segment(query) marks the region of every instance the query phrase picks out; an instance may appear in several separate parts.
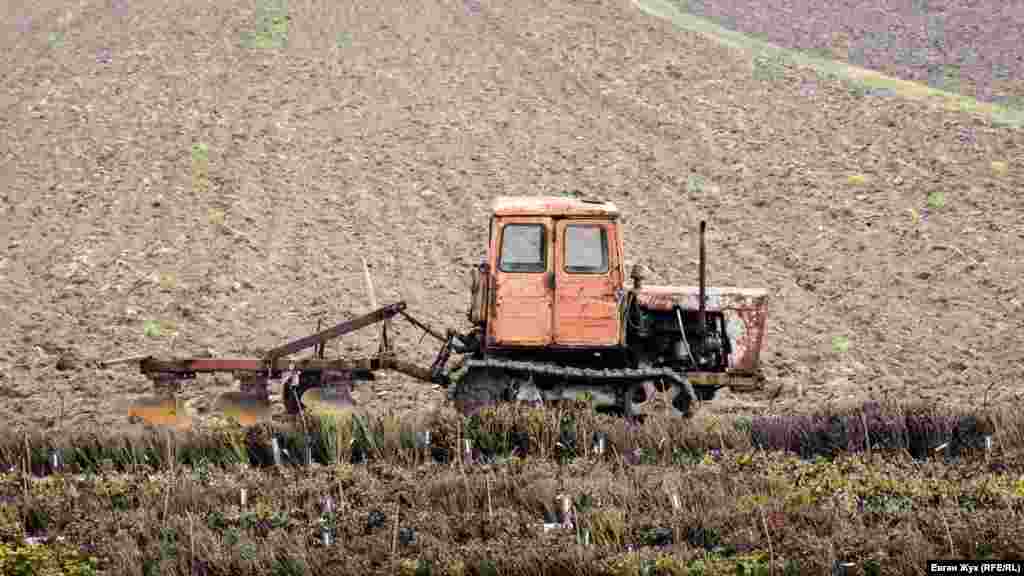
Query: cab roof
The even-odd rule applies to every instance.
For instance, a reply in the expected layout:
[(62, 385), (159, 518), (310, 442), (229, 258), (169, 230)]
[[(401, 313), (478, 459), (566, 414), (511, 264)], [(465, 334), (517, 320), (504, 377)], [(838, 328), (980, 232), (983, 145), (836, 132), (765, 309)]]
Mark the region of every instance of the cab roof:
[(492, 209), (495, 216), (594, 216), (614, 218), (620, 214), (614, 203), (602, 201), (559, 196), (499, 196), (493, 201)]

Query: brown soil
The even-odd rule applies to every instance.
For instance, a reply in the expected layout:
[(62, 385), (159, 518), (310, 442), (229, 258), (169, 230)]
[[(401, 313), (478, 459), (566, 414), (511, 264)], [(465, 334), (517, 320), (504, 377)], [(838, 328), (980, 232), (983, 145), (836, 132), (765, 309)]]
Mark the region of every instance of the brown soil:
[[(488, 203), (497, 194), (545, 194), (576, 190), (617, 202), (627, 215), (626, 253), (655, 270), (654, 282), (693, 283), (696, 276), (695, 223), (708, 218), (711, 282), (770, 289), (770, 333), (763, 358), (770, 390), (784, 385), (773, 409), (792, 410), (834, 399), (888, 395), (956, 402), (1013, 400), (1024, 374), (1022, 271), (1024, 134), (934, 106), (858, 96), (841, 84), (790, 68), (768, 81), (755, 76), (750, 57), (641, 14), (629, 1), (401, 2), (358, 7), (312, 0), (291, 5), (286, 48), (252, 49), (241, 42), (262, 16), (250, 2), (107, 2), (8, 4), (1, 20), (0, 179), (0, 386), (4, 421), (51, 426), (63, 410), (65, 425), (123, 425), (117, 403), (149, 390), (148, 381), (127, 369), (97, 370), (83, 361), (137, 353), (248, 355), (368, 307), (359, 256), (371, 261), (380, 302), (406, 299), (415, 314), (439, 326), (464, 327), (469, 267), (483, 258)], [(423, 410), (442, 401), (442, 391), (390, 375), (356, 394), (369, 407)], [(428, 363), (437, 347), (411, 327), (395, 324), (398, 341), (418, 362)], [(766, 397), (725, 395), (711, 409), (764, 412)], [(348, 350), (373, 350), (373, 331), (342, 340)], [(160, 322), (160, 335), (144, 336), (146, 321)], [(79, 362), (75, 370), (57, 370), (61, 357)], [(944, 194), (944, 206), (928, 208), (932, 193)], [(832, 346), (835, 337), (849, 338), (845, 353)], [(208, 161), (192, 148), (205, 143)]]

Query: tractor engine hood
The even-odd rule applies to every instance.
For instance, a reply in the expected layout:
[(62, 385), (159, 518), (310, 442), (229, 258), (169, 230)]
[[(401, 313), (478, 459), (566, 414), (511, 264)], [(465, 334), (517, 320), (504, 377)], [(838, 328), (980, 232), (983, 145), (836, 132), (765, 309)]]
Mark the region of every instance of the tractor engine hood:
[[(727, 335), (732, 345), (733, 352), (729, 359), (729, 372), (740, 374), (752, 374), (759, 371), (759, 356), (764, 342), (768, 295), (766, 290), (729, 287), (707, 287), (705, 291), (705, 310), (712, 313), (721, 312), (724, 318)], [(643, 286), (633, 293), (640, 308), (655, 312), (670, 312), (678, 306), (685, 311), (695, 311), (699, 309), (699, 288), (695, 286), (652, 286)]]
[[(670, 311), (678, 306), (685, 310), (697, 310), (699, 306), (699, 288), (695, 286), (662, 286), (644, 285), (636, 294), (637, 303), (647, 310)], [(762, 289), (750, 289), (731, 287), (707, 287), (705, 291), (705, 305), (707, 311), (716, 311), (746, 309), (767, 309), (767, 291)]]

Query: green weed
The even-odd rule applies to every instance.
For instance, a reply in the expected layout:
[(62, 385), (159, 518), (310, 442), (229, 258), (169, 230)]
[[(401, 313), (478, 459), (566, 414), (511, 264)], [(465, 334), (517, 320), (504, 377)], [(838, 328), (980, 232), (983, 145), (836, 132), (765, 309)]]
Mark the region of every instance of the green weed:
[(736, 570), (735, 574), (738, 576), (768, 576), (771, 571), (768, 563), (758, 556), (750, 558), (738, 559), (736, 562)]
[(759, 54), (753, 58), (753, 75), (755, 79), (765, 81), (775, 81), (783, 76), (785, 69), (785, 64), (778, 57), (770, 56), (766, 54)]
[(831, 341), (832, 347), (833, 350), (838, 353), (845, 353), (849, 350), (850, 344), (849, 339), (845, 336), (834, 336)]
[(63, 545), (58, 546), (37, 544), (13, 545), (0, 542), (0, 573), (11, 576), (31, 576), (49, 574), (61, 574), (65, 576), (92, 576), (98, 573), (98, 560)]
[(161, 326), (159, 322), (155, 320), (146, 320), (143, 324), (143, 333), (146, 337), (151, 338), (159, 338), (162, 334), (162, 330)]
[(705, 185), (705, 178), (695, 174), (690, 174), (687, 178), (686, 189), (687, 193), (692, 194), (703, 192)]
[(193, 144), (190, 150), (193, 183), (193, 187), (196, 192), (203, 192), (209, 189), (209, 147), (204, 143), (200, 143)]
[(257, 4), (255, 29), (247, 33), (243, 38), (243, 42), (246, 47), (256, 49), (276, 49), (283, 48), (287, 45), (289, 24), (290, 18), (285, 0), (258, 0)]
[(833, 52), (830, 48), (818, 47), (811, 47), (802, 51), (809, 56), (825, 60), (834, 60), (835, 56)]
[(912, 500), (908, 497), (904, 495), (874, 494), (870, 494), (864, 498), (864, 508), (866, 511), (880, 514), (896, 515), (908, 512), (912, 509), (913, 505)]
[(55, 31), (48, 34), (47, 43), (50, 49), (55, 49), (59, 48), (63, 46), (65, 42), (65, 34), (60, 31)]
[(494, 561), (490, 560), (482, 560), (479, 565), (478, 572), (481, 576), (498, 576), (499, 572), (498, 573), (497, 567)]
[(194, 144), (191, 148), (191, 156), (193, 163), (199, 165), (208, 163), (209, 159), (209, 148), (207, 144), (199, 142)]
[(930, 209), (940, 209), (944, 207), (946, 203), (944, 192), (936, 191), (929, 194), (927, 198), (927, 204)]

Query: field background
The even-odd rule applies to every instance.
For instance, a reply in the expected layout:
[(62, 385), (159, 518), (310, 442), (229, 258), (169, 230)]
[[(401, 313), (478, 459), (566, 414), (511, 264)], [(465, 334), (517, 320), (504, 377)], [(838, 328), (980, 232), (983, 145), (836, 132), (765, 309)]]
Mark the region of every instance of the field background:
[[(710, 282), (768, 288), (772, 298), (764, 362), (770, 390), (784, 386), (774, 406), (788, 411), (834, 399), (887, 396), (953, 402), (1019, 400), (1024, 352), (1022, 341), (1022, 132), (932, 104), (867, 94), (847, 83), (783, 64), (771, 65), (645, 14), (628, 1), (384, 3), (254, 2), (8, 2), (4, 16), (0, 144), (0, 244), (0, 390), (6, 422), (53, 427), (63, 408), (65, 425), (124, 425), (116, 402), (149, 390), (146, 380), (126, 369), (91, 369), (86, 361), (138, 353), (247, 355), (368, 308), (359, 256), (370, 260), (381, 302), (405, 298), (414, 312), (436, 324), (463, 327), (469, 268), (484, 256), (487, 208), (497, 194), (585, 193), (617, 202), (625, 212), (627, 256), (651, 265), (655, 282), (695, 283), (697, 221), (709, 219)], [(1020, 60), (1003, 48), (1015, 13), (958, 28), (954, 10), (944, 22), (956, 41), (1019, 72)], [(390, 377), (357, 395), (366, 407), (420, 410), (441, 403), (442, 391)], [(790, 19), (802, 8), (732, 2), (702, 10), (719, 18), (757, 13), (761, 23)], [(402, 326), (398, 342), (424, 363), (435, 351)], [(763, 398), (725, 396), (714, 410), (763, 410)], [(338, 345), (372, 351), (372, 331)], [(62, 356), (78, 362), (78, 370), (56, 370)], [(1003, 82), (997, 91), (1021, 96), (1020, 86)], [(815, 30), (836, 18), (814, 18)]]
[[(425, 559), (447, 574), (620, 573), (765, 574), (769, 565), (823, 573), (841, 560), (854, 562), (851, 573), (914, 574), (928, 557), (1020, 557), (1022, 426), (1010, 409), (1022, 400), (1024, 303), (1020, 282), (1024, 252), (1024, 131), (949, 108), (941, 98), (909, 99), (726, 45), (646, 14), (628, 0), (349, 2), (254, 0), (113, 2), (6, 2), (0, 21), (0, 420), (10, 432), (0, 441), (0, 566), (64, 566), (64, 573), (224, 574), (425, 573)], [(129, 369), (98, 370), (90, 361), (142, 353), (248, 355), (368, 309), (360, 256), (371, 262), (380, 301), (407, 300), (413, 313), (438, 326), (464, 327), (469, 269), (484, 256), (488, 206), (495, 195), (569, 192), (611, 199), (624, 210), (628, 259), (650, 265), (656, 283), (695, 283), (697, 222), (708, 219), (711, 284), (768, 288), (771, 297), (763, 395), (721, 395), (697, 421), (634, 430), (619, 422), (574, 421), (584, 455), (597, 425), (612, 434), (604, 457), (559, 461), (563, 413), (527, 416), (531, 457), (477, 466), (417, 466), (405, 444), (412, 423), (434, 426), (437, 444), (457, 450), (464, 423), (443, 408), (444, 391), (391, 375), (355, 392), (383, 442), (369, 464), (264, 471), (216, 459), (243, 446), (265, 451), (268, 437), (148, 437), (129, 426), (120, 405), (151, 388)], [(828, 55), (1021, 110), (1020, 4), (887, 1), (877, 5), (899, 21), (854, 3), (712, 2), (674, 6), (807, 54)], [(575, 546), (577, 534), (537, 528), (562, 493), (580, 499), (580, 524), (592, 528), (593, 548)], [(995, 451), (978, 448), (992, 423), (900, 411), (906, 402), (944, 411), (1007, 407), (994, 424)], [(340, 547), (318, 547), (321, 497), (337, 497)], [(21, 476), (23, 452), (42, 475), (53, 447), (64, 446), (70, 474), (30, 480)], [(423, 364), (437, 351), (416, 330), (396, 322), (398, 344)], [(772, 450), (835, 442), (841, 456), (800, 460)], [(185, 391), (200, 406), (231, 382), (209, 378)], [(339, 341), (337, 352), (371, 352), (375, 343), (371, 330)], [(824, 409), (881, 400), (890, 412), (854, 411), (837, 420)], [(757, 419), (812, 411), (810, 421)], [(668, 527), (676, 542), (668, 549), (655, 529)], [(950, 456), (950, 462), (921, 462), (925, 452)], [(386, 527), (366, 526), (382, 510)], [(975, 455), (956, 460), (965, 441)], [(882, 450), (915, 452), (889, 460)], [(684, 499), (670, 514), (672, 492)]]

